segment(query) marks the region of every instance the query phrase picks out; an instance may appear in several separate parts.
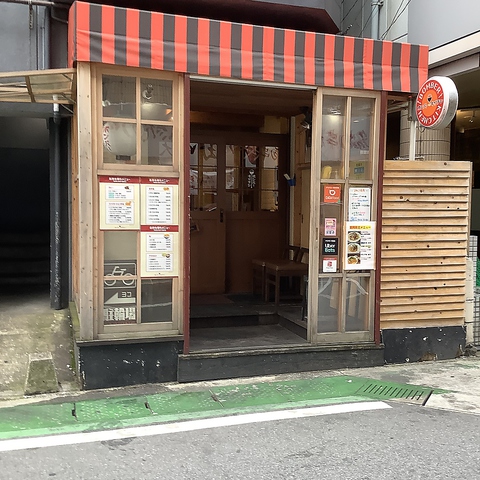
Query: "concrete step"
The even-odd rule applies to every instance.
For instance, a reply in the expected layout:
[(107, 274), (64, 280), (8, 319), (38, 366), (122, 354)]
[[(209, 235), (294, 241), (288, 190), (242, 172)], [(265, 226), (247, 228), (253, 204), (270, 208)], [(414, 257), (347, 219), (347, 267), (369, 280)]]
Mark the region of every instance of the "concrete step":
[(244, 377), (271, 375), (322, 370), (334, 370), (347, 368), (370, 367), (384, 365), (383, 347), (372, 344), (363, 345), (348, 345), (336, 347), (328, 346), (319, 346), (260, 348), (253, 350), (180, 354), (178, 358), (178, 382), (192, 382)]

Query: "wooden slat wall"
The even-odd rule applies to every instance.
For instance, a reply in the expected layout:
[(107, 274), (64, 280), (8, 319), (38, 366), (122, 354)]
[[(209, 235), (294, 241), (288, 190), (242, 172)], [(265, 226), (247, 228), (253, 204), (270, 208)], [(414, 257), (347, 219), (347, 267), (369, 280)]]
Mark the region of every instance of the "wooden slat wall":
[(381, 297), (380, 320), (382, 329), (436, 326), (459, 325), (464, 324), (466, 264), (469, 234), (469, 210), (471, 186), (471, 162), (395, 161), (385, 161), (383, 188), (381, 282)]

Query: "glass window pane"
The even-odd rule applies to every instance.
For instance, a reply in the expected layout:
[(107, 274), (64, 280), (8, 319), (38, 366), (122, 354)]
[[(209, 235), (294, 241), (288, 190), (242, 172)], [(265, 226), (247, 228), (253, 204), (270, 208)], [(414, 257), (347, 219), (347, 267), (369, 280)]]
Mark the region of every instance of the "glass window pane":
[(202, 180), (201, 187), (202, 187), (204, 191), (216, 191), (217, 189), (217, 172), (216, 168), (212, 168), (206, 167), (203, 170)]
[(199, 144), (200, 164), (204, 166), (215, 167), (217, 166), (217, 144)]
[(370, 277), (347, 277), (346, 282), (346, 331), (369, 331), (369, 289)]
[(278, 190), (278, 184), (277, 169), (262, 169), (261, 174), (261, 185), (262, 189), (267, 190)]
[(226, 197), (226, 203), (225, 207), (227, 211), (231, 211), (233, 212), (240, 211), (240, 195), (237, 193), (231, 192), (227, 192)]
[(244, 166), (248, 168), (254, 168), (258, 166), (259, 164), (260, 151), (259, 147), (249, 145), (251, 146), (245, 146), (244, 149)]
[(171, 126), (151, 125), (142, 125), (142, 139), (141, 143), (142, 147), (142, 165), (160, 165), (167, 166), (173, 164), (172, 145), (172, 139), (173, 129)]
[(102, 77), (102, 96), (103, 116), (108, 117), (125, 118), (134, 119), (136, 116), (136, 98), (135, 91), (136, 79), (132, 77), (114, 76), (107, 75)]
[(278, 147), (270, 147), (268, 146), (264, 148), (264, 156), (263, 167), (266, 168), (278, 168), (278, 162), (279, 152)]
[(322, 168), (321, 175), (322, 179), (340, 179), (344, 178), (343, 160), (343, 142), (345, 118), (345, 112), (346, 98), (337, 96), (324, 96), (322, 110), (322, 130), (321, 153), (321, 162)]
[(352, 98), (352, 114), (350, 128), (350, 147), (349, 170), (349, 179), (354, 180), (371, 179), (372, 175), (372, 151), (370, 147), (371, 141), (372, 123), (375, 103), (374, 99), (362, 98)]
[(318, 333), (340, 332), (340, 321), (339, 316), (341, 300), (341, 278), (324, 277), (319, 278), (318, 289), (318, 316), (317, 329)]
[(226, 166), (229, 167), (239, 167), (241, 164), (241, 159), (242, 147), (235, 145), (227, 145), (226, 148)]
[(204, 144), (192, 143), (190, 146), (190, 192), (191, 198), (190, 206), (191, 210), (199, 210), (210, 211), (215, 209), (217, 205), (217, 184), (218, 180), (217, 157), (217, 144)]
[(172, 322), (172, 279), (143, 279), (141, 285), (141, 323), (164, 322)]
[(229, 190), (235, 190), (241, 187), (240, 169), (239, 168), (227, 168), (226, 171), (226, 189)]
[(102, 135), (103, 139), (103, 163), (136, 163), (136, 125), (132, 123), (104, 122)]
[(172, 81), (167, 80), (149, 79), (141, 79), (141, 116), (142, 120), (171, 121), (173, 116), (172, 103)]
[(274, 190), (269, 191), (269, 190), (266, 191), (262, 190), (261, 193), (261, 210), (274, 211), (278, 210), (278, 191)]
[(137, 254), (137, 232), (133, 231), (104, 231), (104, 261), (131, 261), (135, 259)]
[(137, 323), (137, 265), (136, 259), (137, 243), (137, 232), (129, 232), (106, 231), (104, 234), (104, 252), (103, 291), (104, 315), (103, 319), (105, 324), (133, 324)]

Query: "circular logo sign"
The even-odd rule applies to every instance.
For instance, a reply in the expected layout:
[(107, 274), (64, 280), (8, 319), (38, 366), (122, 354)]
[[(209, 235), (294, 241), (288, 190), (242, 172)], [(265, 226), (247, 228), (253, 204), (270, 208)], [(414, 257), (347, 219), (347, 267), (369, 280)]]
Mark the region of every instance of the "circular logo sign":
[(455, 115), (458, 104), (458, 93), (455, 84), (450, 78), (435, 76), (427, 80), (421, 87), (416, 100), (416, 110), (417, 118), (420, 124), (425, 127), (435, 129), (440, 129), (446, 127), (451, 122)]

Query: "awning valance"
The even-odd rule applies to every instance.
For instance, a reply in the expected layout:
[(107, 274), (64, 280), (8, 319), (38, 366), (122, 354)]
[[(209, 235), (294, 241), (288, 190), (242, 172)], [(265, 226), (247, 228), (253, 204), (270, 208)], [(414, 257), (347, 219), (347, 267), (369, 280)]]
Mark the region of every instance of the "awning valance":
[(123, 8), (77, 1), (71, 6), (69, 24), (69, 54), (70, 66), (77, 62), (96, 62), (219, 77), (298, 84), (415, 93), (427, 78), (428, 68), (428, 47), (401, 43), (292, 30)]

